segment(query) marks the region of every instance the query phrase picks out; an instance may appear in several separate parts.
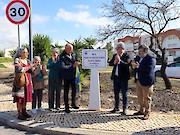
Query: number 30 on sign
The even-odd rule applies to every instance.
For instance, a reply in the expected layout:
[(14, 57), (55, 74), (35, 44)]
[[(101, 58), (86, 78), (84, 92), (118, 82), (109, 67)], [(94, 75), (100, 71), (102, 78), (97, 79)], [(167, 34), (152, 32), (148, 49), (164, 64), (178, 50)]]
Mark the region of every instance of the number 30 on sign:
[(7, 6), (6, 11), (6, 15), (9, 21), (15, 24), (19, 24), (17, 25), (24, 23), (28, 18), (30, 14), (30, 11), (28, 5), (24, 2), (20, 0), (14, 0), (10, 2)]

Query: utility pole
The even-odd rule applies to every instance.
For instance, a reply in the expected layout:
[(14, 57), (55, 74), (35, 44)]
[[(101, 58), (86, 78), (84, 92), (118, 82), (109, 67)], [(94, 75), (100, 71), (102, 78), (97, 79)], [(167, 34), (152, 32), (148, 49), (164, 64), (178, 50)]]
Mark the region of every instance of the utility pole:
[(33, 47), (32, 34), (32, 4), (31, 0), (29, 0), (29, 7), (31, 14), (30, 12), (29, 21), (29, 40), (30, 54), (30, 59), (32, 62), (33, 58)]

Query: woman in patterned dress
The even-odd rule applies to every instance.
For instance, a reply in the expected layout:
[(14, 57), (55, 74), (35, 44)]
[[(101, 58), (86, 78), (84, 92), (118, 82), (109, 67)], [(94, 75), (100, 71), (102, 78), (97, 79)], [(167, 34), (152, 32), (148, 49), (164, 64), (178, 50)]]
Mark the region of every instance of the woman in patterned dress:
[(32, 66), (27, 58), (28, 58), (28, 52), (27, 48), (18, 48), (18, 50), (16, 52), (14, 59), (15, 72), (15, 76), (22, 73), (23, 74), (25, 79), (24, 82), (23, 86), (19, 86), (21, 85), (17, 83), (19, 81), (16, 81), (17, 78), (14, 80), (12, 92), (13, 100), (14, 104), (16, 101), (17, 105), (18, 115), (18, 119), (25, 120), (31, 117), (26, 111), (26, 103), (28, 102), (32, 102), (32, 89), (31, 72), (32, 72), (31, 70)]

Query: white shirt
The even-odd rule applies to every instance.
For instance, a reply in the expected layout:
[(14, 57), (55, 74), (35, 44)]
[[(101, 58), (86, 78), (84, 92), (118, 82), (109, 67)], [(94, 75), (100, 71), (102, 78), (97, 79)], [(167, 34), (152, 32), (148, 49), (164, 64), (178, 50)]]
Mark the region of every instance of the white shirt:
[[(115, 75), (118, 76), (118, 66), (120, 63), (119, 61), (116, 66), (116, 68)], [(122, 57), (123, 53), (119, 55), (120, 59)]]

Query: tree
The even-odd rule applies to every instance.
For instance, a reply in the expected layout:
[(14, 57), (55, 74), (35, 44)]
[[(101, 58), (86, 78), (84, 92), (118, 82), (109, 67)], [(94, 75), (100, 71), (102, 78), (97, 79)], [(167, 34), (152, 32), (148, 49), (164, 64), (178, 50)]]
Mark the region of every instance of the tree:
[(38, 56), (37, 55), (41, 57), (42, 62), (43, 62), (48, 58), (51, 56), (52, 41), (50, 37), (46, 35), (37, 34), (33, 36), (33, 48), (34, 56)]
[(103, 46), (103, 49), (107, 49), (108, 51), (108, 59), (111, 58), (112, 58), (113, 54), (113, 49), (112, 42), (108, 42), (104, 48)]
[[(66, 42), (72, 44), (74, 49), (74, 53), (76, 54), (76, 59), (82, 63), (82, 50), (85, 49), (93, 49), (95, 45), (97, 40), (94, 38), (82, 38), (84, 39), (78, 38), (80, 39), (76, 39), (72, 42), (70, 42), (66, 40)], [(82, 69), (82, 67), (80, 67), (80, 71), (81, 73), (84, 77), (90, 74), (90, 70), (88, 69)]]
[(95, 44), (96, 46), (97, 39), (93, 38), (85, 38), (84, 37), (83, 42), (86, 46), (85, 50), (86, 49), (94, 49)]
[(4, 51), (0, 51), (0, 57), (4, 57), (5, 54)]
[[(134, 34), (148, 34), (150, 37), (150, 43), (151, 43), (149, 47), (152, 52), (157, 56), (157, 58), (161, 60), (161, 71), (160, 71), (163, 79), (165, 83), (166, 89), (170, 89), (172, 88), (171, 83), (165, 72), (165, 71), (167, 64), (165, 55), (166, 51), (166, 48), (163, 48), (160, 39), (161, 34), (165, 29), (170, 22), (176, 20), (180, 18), (180, 13), (178, 0), (155, 0), (154, 2), (150, 1), (144, 0), (112, 0), (112, 4), (103, 4), (103, 8), (105, 12), (105, 16), (113, 20), (113, 24), (111, 25), (104, 26), (99, 28), (98, 33), (99, 37), (102, 40), (112, 37), (119, 36), (125, 34), (129, 34), (127, 35)], [(155, 44), (157, 47), (160, 51), (155, 50)]]
[(58, 48), (60, 51), (61, 53), (63, 49), (63, 46), (61, 44), (60, 46), (58, 42), (56, 42), (53, 46), (52, 44), (52, 48)]

